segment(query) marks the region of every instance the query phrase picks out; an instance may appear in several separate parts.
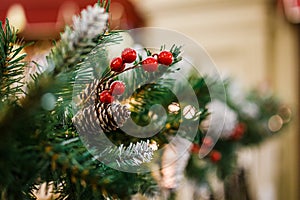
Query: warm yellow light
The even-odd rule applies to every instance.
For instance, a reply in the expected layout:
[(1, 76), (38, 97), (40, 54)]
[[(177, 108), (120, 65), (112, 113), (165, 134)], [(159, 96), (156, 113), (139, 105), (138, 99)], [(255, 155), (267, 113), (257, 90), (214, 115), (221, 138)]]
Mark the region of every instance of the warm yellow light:
[(20, 31), (24, 30), (26, 26), (26, 18), (25, 11), (21, 4), (13, 4), (9, 9), (7, 13), (7, 17), (9, 20), (11, 25), (15, 27)]
[(175, 113), (175, 114), (179, 112), (180, 108), (180, 105), (176, 102), (172, 102), (168, 107), (169, 112), (171, 113)]

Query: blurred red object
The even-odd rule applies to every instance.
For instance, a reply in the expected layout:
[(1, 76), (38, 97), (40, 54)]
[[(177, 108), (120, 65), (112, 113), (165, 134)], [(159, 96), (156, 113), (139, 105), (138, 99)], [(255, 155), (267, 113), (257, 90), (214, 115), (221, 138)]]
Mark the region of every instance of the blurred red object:
[[(34, 40), (53, 39), (58, 37), (60, 32), (62, 31), (65, 25), (71, 23), (72, 16), (79, 13), (84, 8), (88, 6), (97, 3), (97, 0), (1, 0), (0, 7), (0, 20), (4, 22), (5, 18), (9, 18), (10, 22), (20, 30), (20, 35), (27, 40)], [(129, 29), (139, 27), (144, 25), (144, 21), (131, 2), (127, 0), (111, 0), (111, 27), (119, 29)]]
[(292, 23), (300, 23), (300, 0), (278, 0), (278, 4), (280, 9), (282, 10), (288, 21), (290, 21)]

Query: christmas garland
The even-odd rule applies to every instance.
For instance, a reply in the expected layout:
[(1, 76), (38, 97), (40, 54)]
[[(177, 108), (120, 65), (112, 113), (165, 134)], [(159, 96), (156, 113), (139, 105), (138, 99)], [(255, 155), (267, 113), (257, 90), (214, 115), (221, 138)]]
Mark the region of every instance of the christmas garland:
[[(186, 88), (179, 86), (170, 91), (176, 80), (167, 76), (177, 71), (182, 59), (182, 48), (175, 45), (168, 49), (163, 45), (158, 52), (146, 48), (139, 52), (132, 48), (125, 48), (119, 56), (109, 60), (106, 46), (117, 45), (122, 39), (121, 32), (108, 30), (108, 1), (102, 1), (81, 12), (80, 16), (74, 17), (73, 27), (66, 27), (60, 41), (53, 48), (47, 58), (47, 66), (42, 68), (46, 70), (31, 75), (31, 80), (24, 83), (24, 70), (30, 65), (22, 60), (27, 56), (21, 52), (25, 45), (17, 40), (17, 32), (10, 27), (8, 20), (0, 32), (1, 78), (0, 125), (1, 130), (0, 143), (1, 162), (0, 191), (2, 199), (34, 199), (41, 184), (45, 182), (52, 187), (53, 194), (57, 194), (57, 199), (127, 199), (138, 193), (150, 196), (160, 195), (164, 189), (175, 191), (184, 175), (194, 180), (200, 185), (209, 185), (208, 174), (214, 172), (223, 180), (232, 174), (236, 168), (236, 151), (241, 147), (257, 144), (280, 130), (290, 120), (290, 111), (272, 96), (264, 96), (257, 92), (252, 92), (246, 95), (239, 93), (232, 81), (214, 82), (213, 77), (202, 77), (192, 72), (188, 77), (188, 82), (196, 95), (197, 109), (188, 102), (181, 102), (175, 94), (179, 93), (188, 96)], [(229, 98), (210, 99), (208, 81), (222, 88), (225, 83), (225, 92)], [(144, 128), (135, 130), (130, 126), (131, 120), (142, 127), (150, 125), (157, 127), (164, 121), (164, 126), (151, 136)], [(167, 112), (165, 118), (153, 113), (151, 107), (159, 103)], [(159, 164), (159, 177), (154, 174), (128, 171), (142, 167), (148, 172), (152, 171)], [(87, 65), (95, 55), (101, 58), (96, 66), (91, 67)], [(226, 111), (225, 122), (222, 116), (218, 111)], [(192, 137), (188, 133), (193, 131), (196, 126), (196, 134)], [(220, 133), (218, 128), (220, 124), (225, 124)], [(163, 149), (161, 158), (156, 153)], [(146, 85), (138, 80), (148, 80)], [(136, 133), (145, 137), (134, 137)], [(115, 145), (107, 146), (108, 141)]]

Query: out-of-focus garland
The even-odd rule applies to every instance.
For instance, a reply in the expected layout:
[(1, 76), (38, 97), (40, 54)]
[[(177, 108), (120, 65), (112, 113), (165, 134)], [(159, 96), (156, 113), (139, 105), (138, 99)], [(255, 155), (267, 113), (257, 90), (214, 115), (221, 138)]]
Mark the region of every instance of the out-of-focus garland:
[[(196, 182), (198, 186), (204, 186), (210, 189), (210, 175), (216, 173), (220, 180), (225, 180), (228, 176), (232, 175), (240, 169), (237, 165), (237, 154), (238, 150), (244, 147), (257, 145), (281, 131), (288, 123), (291, 119), (292, 115), (290, 108), (281, 102), (271, 93), (258, 90), (247, 91), (243, 90), (239, 84), (231, 79), (224, 80), (227, 97), (226, 102), (219, 100), (212, 101), (207, 104), (208, 111), (210, 114), (206, 119), (201, 122), (198, 138), (194, 142), (191, 149), (191, 155), (185, 170), (187, 177)], [(209, 154), (201, 160), (199, 154), (205, 147), (209, 148), (212, 143), (209, 137), (204, 139), (206, 133), (208, 128), (213, 130), (215, 126), (222, 123), (221, 113), (217, 111), (225, 108), (226, 112), (226, 117), (223, 129), (219, 139)], [(210, 121), (211, 116), (214, 120)], [(203, 145), (201, 150), (200, 145)]]

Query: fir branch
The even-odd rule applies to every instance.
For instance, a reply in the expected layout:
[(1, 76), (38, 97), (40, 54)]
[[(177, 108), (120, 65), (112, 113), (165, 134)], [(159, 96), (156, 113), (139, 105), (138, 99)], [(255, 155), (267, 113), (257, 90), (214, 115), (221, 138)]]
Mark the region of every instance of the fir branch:
[(64, 32), (61, 36), (61, 41), (55, 47), (47, 58), (48, 64), (48, 68), (54, 70), (55, 74), (69, 69), (70, 68), (75, 66), (84, 59), (84, 55), (88, 54), (98, 43), (98, 39), (108, 37), (105, 34), (107, 29), (108, 15), (105, 9), (101, 7), (97, 3), (93, 7), (89, 6), (79, 14), (81, 15), (73, 17), (73, 27), (67, 27)]
[[(63, 108), (69, 107), (72, 100), (73, 93), (80, 89), (76, 86), (80, 85), (74, 83), (80, 81), (80, 84), (88, 83), (95, 73), (95, 68), (88, 66), (83, 66), (82, 62), (93, 49), (99, 44), (101, 44), (97, 51), (104, 51), (101, 47), (110, 43), (117, 42), (119, 41), (117, 32), (110, 33), (106, 33), (107, 28), (108, 14), (105, 9), (96, 4), (93, 7), (89, 6), (84, 10), (82, 11), (80, 16), (75, 16), (73, 19), (73, 27), (67, 27), (65, 31), (61, 36), (61, 41), (52, 49), (50, 54), (47, 57), (48, 66), (47, 67), (46, 72), (36, 77), (48, 76), (49, 73), (53, 75), (52, 84), (57, 84), (56, 90), (51, 91), (59, 101), (54, 114), (60, 118), (67, 111)], [(80, 76), (80, 80), (76, 80), (78, 76)]]
[(106, 9), (106, 12), (109, 12), (110, 4), (111, 4), (111, 0), (98, 0), (98, 4), (101, 8), (102, 7)]
[[(144, 163), (150, 162), (152, 159), (154, 154), (155, 148), (149, 144), (149, 140), (145, 141), (138, 142), (134, 144), (132, 143), (127, 147), (122, 144), (118, 147), (115, 146), (113, 147), (106, 148), (104, 151), (100, 152), (98, 159), (106, 161), (113, 161), (117, 163), (118, 167), (125, 167), (138, 166)], [(109, 160), (106, 160), (108, 156)]]
[(3, 25), (1, 21), (0, 24), (0, 68), (1, 66), (0, 75), (0, 95), (2, 101), (9, 99), (15, 101), (19, 98), (20, 95), (24, 93), (22, 89), (23, 85), (24, 73), (24, 67), (28, 64), (24, 60), (26, 54), (21, 52), (25, 46), (22, 40), (17, 38), (17, 31), (13, 28), (11, 28), (8, 20), (7, 19), (3, 29)]
[(182, 46), (179, 46), (173, 45), (170, 50), (170, 51), (172, 54), (174, 58), (173, 65), (181, 61), (182, 59), (181, 55), (180, 57), (181, 53), (181, 50)]
[[(149, 147), (149, 142), (143, 142), (134, 144), (127, 148), (123, 147), (109, 148), (101, 153), (101, 158), (98, 157), (98, 160), (89, 153), (82, 145), (81, 140), (77, 137), (72, 138), (57, 144), (49, 144), (44, 148), (44, 154), (50, 157), (49, 159), (48, 166), (51, 170), (42, 175), (42, 180), (50, 180), (55, 177), (56, 183), (53, 192), (59, 194), (61, 199), (67, 196), (72, 199), (99, 199), (103, 199), (102, 195), (107, 196), (117, 196), (122, 199), (138, 192), (150, 194), (155, 193), (155, 183), (149, 174), (132, 174), (118, 171), (110, 168), (99, 162), (99, 160), (105, 159), (105, 156), (115, 154), (115, 158), (120, 160), (119, 157), (121, 157), (123, 164), (129, 164), (124, 159), (131, 159), (132, 164), (138, 162), (134, 159), (148, 159), (154, 150)], [(142, 151), (142, 153), (132, 152), (130, 151)], [(123, 189), (118, 190), (119, 187)], [(132, 188), (129, 191), (128, 188)]]
[[(49, 70), (39, 75), (31, 75), (34, 79), (29, 88), (27, 94), (21, 102), (22, 107), (5, 108), (9, 114), (3, 114), (0, 121), (1, 135), (0, 153), (7, 156), (1, 158), (1, 171), (0, 188), (0, 192), (6, 199), (17, 199), (32, 198), (32, 190), (37, 183), (54, 181), (56, 185), (56, 192), (62, 193), (61, 200), (63, 196), (72, 199), (103, 199), (103, 191), (107, 191), (108, 196), (128, 197), (137, 192), (137, 186), (146, 175), (135, 175), (123, 173), (108, 168), (98, 162), (95, 162), (80, 140), (74, 138), (77, 137), (71, 122), (70, 117), (66, 112), (68, 109), (70, 93), (76, 72), (79, 67), (78, 63), (83, 60), (87, 49), (92, 49), (92, 44), (96, 46), (98, 43), (113, 42), (111, 35), (100, 35), (100, 42), (98, 36), (92, 39), (89, 39), (92, 43), (87, 42), (85, 47), (78, 45), (70, 45), (63, 41), (56, 46), (48, 58)], [(41, 99), (45, 93), (54, 93), (59, 101), (56, 102), (55, 110), (49, 111), (44, 109), (41, 105)], [(122, 191), (120, 191), (113, 186), (121, 184)], [(137, 145), (133, 148), (142, 148), (146, 151), (146, 147)], [(143, 159), (148, 158), (145, 153), (144, 157), (137, 157)], [(79, 56), (75, 59), (71, 58), (72, 55)], [(71, 135), (74, 139), (66, 141)], [(53, 68), (55, 73), (48, 73)], [(71, 28), (69, 33), (72, 33)], [(0, 104), (2, 110), (2, 104)]]

